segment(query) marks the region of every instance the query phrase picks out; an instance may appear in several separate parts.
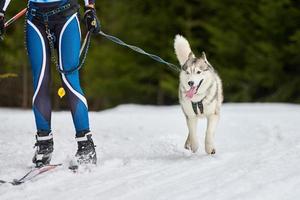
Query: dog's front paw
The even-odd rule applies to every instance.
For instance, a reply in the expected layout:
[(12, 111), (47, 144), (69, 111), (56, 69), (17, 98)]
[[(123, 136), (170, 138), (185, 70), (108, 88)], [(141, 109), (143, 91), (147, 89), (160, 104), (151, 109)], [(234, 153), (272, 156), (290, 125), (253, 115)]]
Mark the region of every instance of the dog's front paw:
[(185, 143), (185, 149), (192, 151), (194, 154), (198, 149), (199, 145), (197, 141), (198, 140), (191, 140), (190, 137), (188, 137)]
[(205, 149), (206, 153), (211, 155), (216, 153), (216, 150), (213, 144), (209, 143), (206, 143), (205, 145)]

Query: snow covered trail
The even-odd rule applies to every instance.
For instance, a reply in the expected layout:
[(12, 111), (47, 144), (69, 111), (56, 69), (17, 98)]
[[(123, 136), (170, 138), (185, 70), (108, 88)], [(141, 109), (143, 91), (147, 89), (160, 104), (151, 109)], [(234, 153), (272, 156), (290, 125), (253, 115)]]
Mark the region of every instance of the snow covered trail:
[[(216, 146), (217, 154), (213, 156), (206, 155), (204, 149), (204, 131), (206, 123), (203, 119), (199, 124), (198, 134), (201, 145), (197, 154), (192, 154), (183, 148), (187, 133), (184, 117), (179, 106), (164, 107), (129, 105), (125, 105), (101, 112), (91, 112), (90, 118), (100, 164), (89, 172), (82, 172), (75, 174), (62, 167), (52, 172), (40, 176), (32, 181), (20, 186), (0, 185), (0, 200), (24, 199), (29, 200), (45, 199), (83, 200), (87, 199), (120, 200), (230, 200), (238, 199), (285, 200), (300, 199), (300, 106), (288, 104), (225, 104), (222, 110), (221, 120), (216, 133)], [(0, 109), (0, 179), (10, 180), (22, 176), (31, 165), (31, 159), (33, 154), (34, 134), (35, 129), (33, 115), (29, 110)], [(53, 163), (67, 163), (75, 153), (76, 147), (70, 112), (54, 112), (52, 121), (55, 144)]]

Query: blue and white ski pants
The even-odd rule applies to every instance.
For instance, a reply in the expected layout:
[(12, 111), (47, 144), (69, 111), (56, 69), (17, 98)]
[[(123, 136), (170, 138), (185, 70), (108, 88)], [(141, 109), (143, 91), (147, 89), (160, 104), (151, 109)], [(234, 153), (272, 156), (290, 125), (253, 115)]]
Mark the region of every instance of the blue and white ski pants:
[[(44, 22), (36, 18), (28, 11), (26, 34), (26, 41), (27, 49), (32, 70), (33, 78), (34, 93), (32, 101), (33, 109), (35, 117), (37, 132), (51, 132), (51, 100), (50, 95), (51, 67), (51, 51), (47, 37)], [(60, 17), (52, 21), (49, 21), (49, 27), (52, 33), (55, 37), (55, 46), (57, 50), (59, 66), (61, 70), (69, 71), (78, 67), (79, 61), (81, 33), (77, 12), (67, 17)], [(88, 107), (87, 102), (80, 85), (79, 72), (76, 71), (70, 74), (60, 74), (61, 76), (62, 84), (66, 92), (68, 98), (68, 102), (71, 110), (73, 121), (77, 135), (80, 134), (89, 132), (89, 128)], [(42, 6), (43, 10), (45, 6), (59, 6), (53, 3), (49, 4), (30, 3), (29, 8), (33, 7), (38, 10)]]

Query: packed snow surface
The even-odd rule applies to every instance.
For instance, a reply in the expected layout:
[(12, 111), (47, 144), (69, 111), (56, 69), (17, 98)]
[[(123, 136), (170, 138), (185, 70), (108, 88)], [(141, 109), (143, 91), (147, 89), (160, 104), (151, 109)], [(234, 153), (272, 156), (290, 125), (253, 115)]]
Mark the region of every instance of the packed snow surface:
[[(179, 106), (162, 107), (130, 105), (123, 105), (110, 110), (90, 113), (91, 126), (97, 148), (99, 165), (89, 170), (80, 170), (76, 175), (67, 169), (68, 162), (72, 159), (77, 147), (75, 142), (71, 116), (69, 112), (54, 112), (52, 116), (52, 125), (54, 136), (55, 146), (52, 163), (63, 163), (65, 165), (53, 171), (39, 176), (35, 179), (19, 186), (14, 186), (7, 184), (0, 185), (0, 200), (7, 200), (80, 200), (98, 199), (103, 200), (231, 200), (239, 199), (283, 200), (293, 200), (300, 199), (300, 106), (288, 104), (225, 104), (222, 109), (222, 113), (216, 134), (216, 155), (206, 155), (203, 142), (206, 120), (202, 119), (198, 125), (198, 136), (201, 145), (197, 153), (193, 154), (183, 148), (187, 133), (187, 129), (184, 116)], [(22, 177), (30, 168), (33, 151), (35, 127), (33, 115), (30, 110), (2, 109), (0, 111), (0, 179), (9, 180)]]

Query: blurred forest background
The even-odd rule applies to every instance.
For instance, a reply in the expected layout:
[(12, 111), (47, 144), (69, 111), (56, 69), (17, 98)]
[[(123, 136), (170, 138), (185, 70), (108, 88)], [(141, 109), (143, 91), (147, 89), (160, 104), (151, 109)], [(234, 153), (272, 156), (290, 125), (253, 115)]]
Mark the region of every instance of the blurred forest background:
[[(191, 44), (193, 51), (198, 55), (204, 50), (209, 60), (219, 73), (223, 81), (225, 102), (285, 102), (300, 103), (300, 0), (189, 0), (185, 1), (181, 0), (96, 0), (98, 16), (101, 22), (103, 31), (116, 36), (131, 44), (136, 45), (173, 63), (178, 64), (173, 49), (173, 40), (175, 35), (179, 33), (187, 37)], [(99, 110), (125, 103), (133, 103), (162, 105), (177, 104), (178, 74), (167, 67), (146, 57), (119, 46), (99, 36), (94, 36), (85, 66), (81, 71), (82, 84), (91, 110)], [(19, 76), (12, 78), (0, 78), (0, 106), (31, 108), (32, 88), (31, 70), (24, 46), (24, 17), (8, 28), (4, 41), (0, 43), (0, 74), (15, 73)], [(58, 73), (53, 65), (52, 78), (52, 102), (55, 109), (67, 108), (66, 98), (61, 100), (57, 95), (57, 90), (61, 85)], [(7, 20), (27, 5), (27, 0), (12, 0), (6, 14)], [(84, 0), (78, 0), (82, 6)]]

